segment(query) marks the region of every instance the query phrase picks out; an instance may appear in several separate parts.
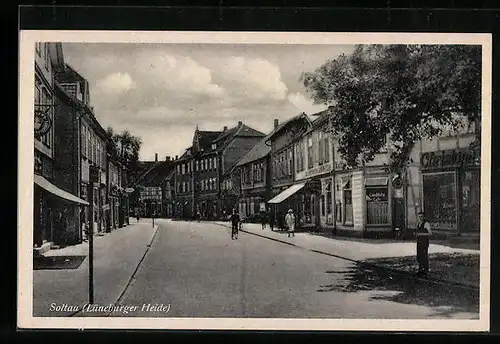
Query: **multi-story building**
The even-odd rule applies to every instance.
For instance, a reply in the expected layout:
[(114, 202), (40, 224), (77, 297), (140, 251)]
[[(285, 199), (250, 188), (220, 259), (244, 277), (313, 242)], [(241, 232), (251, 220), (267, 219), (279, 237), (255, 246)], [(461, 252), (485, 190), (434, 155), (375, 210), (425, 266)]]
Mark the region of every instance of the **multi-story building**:
[(236, 165), (238, 172), (241, 190), (241, 195), (239, 199), (239, 214), (245, 218), (249, 219), (263, 211), (268, 211), (266, 202), (272, 198), (272, 191), (270, 161), (271, 146), (269, 144), (268, 140), (280, 127), (278, 119), (275, 119), (272, 132), (265, 137), (252, 148)]
[[(278, 225), (282, 227), (285, 214), (289, 208), (294, 210), (298, 227), (305, 226), (315, 226), (311, 221), (315, 214), (314, 211), (317, 201), (314, 196), (314, 190), (318, 187), (314, 183), (306, 182), (296, 182), (294, 164), (296, 143), (302, 139), (304, 134), (311, 128), (312, 123), (307, 114), (303, 113), (292, 118), (283, 124), (268, 137), (267, 141), (271, 146), (270, 158), (271, 172), (271, 181), (273, 198), (267, 202), (272, 205), (273, 210)], [(311, 198), (310, 203), (305, 200)], [(310, 206), (305, 207), (308, 202)]]
[[(106, 229), (110, 216), (110, 208), (107, 197), (107, 133), (98, 121), (90, 104), (89, 87), (88, 81), (70, 66), (66, 64), (65, 69), (58, 71), (56, 76), (58, 92), (64, 100), (59, 108), (59, 116), (65, 123), (65, 129), (58, 137), (63, 142), (72, 142), (72, 152), (68, 151), (67, 158), (71, 157), (71, 162), (67, 162), (67, 168), (73, 168), (74, 183), (78, 186), (81, 198), (89, 202), (93, 207), (93, 216), (91, 220), (88, 207), (81, 213), (80, 222), (88, 227), (93, 226), (94, 231), (102, 232)], [(96, 180), (91, 180), (91, 170), (95, 171)], [(85, 233), (79, 230), (78, 240), (82, 239)], [(92, 192), (93, 199), (88, 198)]]
[(294, 179), (296, 183), (303, 182), (315, 182), (316, 185), (321, 185), (321, 188), (312, 193), (306, 193), (302, 196), (299, 208), (300, 220), (300, 225), (305, 227), (310, 226), (329, 227), (334, 225), (334, 214), (335, 208), (333, 203), (335, 190), (333, 186), (332, 174), (333, 168), (333, 147), (329, 132), (328, 113), (326, 111), (312, 115), (318, 117), (313, 121), (311, 126), (294, 145)]
[(142, 161), (137, 165), (142, 166), (142, 171), (134, 181), (128, 185), (134, 189), (137, 197), (134, 201), (133, 207), (135, 212), (139, 212), (140, 216), (145, 217), (158, 217), (165, 216), (165, 211), (164, 188), (165, 180), (172, 172), (174, 168), (174, 163), (168, 155), (164, 161), (158, 161), (158, 155), (156, 152), (155, 157), (155, 161)]
[(56, 71), (65, 69), (62, 46), (60, 43), (36, 43), (35, 58), (35, 92), (34, 107), (35, 111), (34, 164), (35, 168), (34, 173), (34, 242), (35, 254), (40, 254), (49, 249), (53, 244), (64, 245), (74, 241), (74, 233), (78, 227), (78, 218), (81, 207), (89, 204), (77, 196), (79, 191), (75, 188), (73, 174), (75, 173), (73, 169), (65, 169), (75, 156), (71, 155), (66, 157), (65, 153), (73, 149), (72, 143), (60, 139), (57, 135), (62, 130), (66, 130), (64, 120), (65, 119), (57, 114), (61, 103), (60, 95), (56, 90), (56, 82), (55, 77)]
[[(436, 233), (449, 235), (460, 234), (479, 234), (479, 181), (480, 151), (469, 146), (475, 139), (475, 129), (466, 122), (463, 130), (446, 130), (442, 136), (433, 140), (423, 140), (416, 143), (411, 153), (408, 167), (400, 174), (389, 172), (390, 158), (390, 143), (386, 142), (383, 149), (376, 154), (373, 160), (352, 168), (347, 168), (338, 151), (337, 141), (328, 134), (329, 130), (328, 111), (316, 114), (319, 118), (314, 121), (311, 129), (304, 133), (303, 138), (295, 143), (295, 183), (315, 181), (321, 181), (321, 189), (312, 195), (308, 204), (309, 196), (300, 201), (304, 209), (311, 209), (311, 218), (315, 218), (316, 223), (324, 229), (335, 229), (339, 233), (346, 232), (363, 236), (371, 234), (390, 234), (397, 229), (415, 229), (418, 211), (424, 210)], [(307, 213), (304, 222), (308, 219)]]
[(176, 217), (192, 218), (198, 213), (203, 217), (209, 219), (220, 218), (224, 211), (229, 212), (234, 206), (234, 199), (222, 198), (221, 185), (222, 181), (229, 179), (233, 172), (235, 164), (258, 142), (266, 135), (245, 125), (240, 121), (237, 126), (229, 129), (225, 126), (222, 131), (201, 131), (196, 128), (191, 145), (180, 158), (176, 159), (175, 186), (176, 197), (175, 202), (175, 213)]

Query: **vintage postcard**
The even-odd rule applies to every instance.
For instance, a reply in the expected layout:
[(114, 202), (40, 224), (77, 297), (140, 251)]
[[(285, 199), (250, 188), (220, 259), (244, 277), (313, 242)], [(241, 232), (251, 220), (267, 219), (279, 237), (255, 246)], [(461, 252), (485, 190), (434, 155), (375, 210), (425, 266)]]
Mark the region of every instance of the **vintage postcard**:
[(18, 328), (133, 329), (488, 331), (490, 304), (490, 202), (492, 37), (488, 34), (388, 33), (20, 31), (20, 63), (18, 251)]

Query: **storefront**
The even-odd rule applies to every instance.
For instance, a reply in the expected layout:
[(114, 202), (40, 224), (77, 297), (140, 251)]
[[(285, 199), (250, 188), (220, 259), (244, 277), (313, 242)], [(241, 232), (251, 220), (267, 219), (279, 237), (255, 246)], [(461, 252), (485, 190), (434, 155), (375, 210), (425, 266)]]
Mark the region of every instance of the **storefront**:
[(316, 179), (309, 180), (300, 182), (275, 190), (275, 196), (267, 202), (272, 207), (271, 211), (273, 211), (278, 224), (282, 226), (286, 213), (290, 208), (294, 211), (296, 218), (296, 224), (298, 228), (317, 228), (319, 225), (319, 207), (318, 196), (321, 191), (321, 182)]
[(40, 248), (44, 244), (50, 242), (59, 245), (73, 244), (79, 242), (79, 215), (82, 207), (90, 203), (58, 187), (41, 175), (34, 174), (34, 197), (35, 201), (34, 214), (34, 247)]
[(478, 234), (480, 226), (480, 151), (471, 149), (457, 149), (421, 153), (421, 165), (423, 196), (423, 205), (427, 220), (431, 223), (432, 228), (439, 231), (450, 232), (460, 234)]

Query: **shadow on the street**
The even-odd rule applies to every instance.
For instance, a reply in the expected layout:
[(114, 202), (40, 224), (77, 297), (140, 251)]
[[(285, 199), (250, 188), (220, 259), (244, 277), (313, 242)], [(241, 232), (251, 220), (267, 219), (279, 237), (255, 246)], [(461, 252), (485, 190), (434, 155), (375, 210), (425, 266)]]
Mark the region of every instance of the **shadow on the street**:
[(415, 278), (411, 276), (393, 272), (385, 269), (375, 268), (369, 268), (358, 263), (349, 268), (344, 271), (326, 271), (326, 273), (339, 276), (333, 276), (335, 283), (321, 286), (318, 292), (327, 292), (332, 291), (345, 292), (372, 291), (370, 298), (373, 300), (382, 300), (405, 304), (419, 305), (436, 308), (435, 316), (443, 318), (452, 316), (457, 313), (479, 313), (479, 291), (448, 285), (439, 284), (428, 281)]

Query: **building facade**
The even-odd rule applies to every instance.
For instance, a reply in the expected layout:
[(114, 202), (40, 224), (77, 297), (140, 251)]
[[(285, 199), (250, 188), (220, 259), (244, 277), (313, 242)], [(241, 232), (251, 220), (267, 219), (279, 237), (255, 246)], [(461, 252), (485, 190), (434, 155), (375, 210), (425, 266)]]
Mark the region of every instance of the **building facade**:
[(296, 150), (295, 150), (297, 142), (301, 141), (303, 136), (311, 128), (312, 122), (305, 113), (296, 116), (284, 123), (268, 138), (267, 142), (271, 145), (270, 162), (272, 192), (273, 198), (268, 201), (271, 206), (273, 212), (278, 226), (283, 228), (284, 224), (284, 218), (288, 210), (292, 209), (296, 216), (296, 223), (297, 227), (312, 227), (315, 225), (311, 220), (315, 210), (304, 207), (305, 199), (310, 198), (314, 208), (316, 207), (316, 201), (313, 195), (315, 187), (310, 181), (296, 183), (294, 163)]
[(138, 213), (140, 217), (162, 217), (166, 215), (165, 207), (166, 203), (164, 189), (165, 185), (165, 181), (173, 172), (174, 166), (174, 161), (167, 155), (164, 161), (158, 161), (158, 155), (156, 152), (154, 161), (143, 161), (138, 163), (142, 171), (138, 176), (129, 186), (134, 189), (135, 198), (132, 205), (134, 215)]
[(306, 133), (302, 143), (297, 143), (296, 148), (304, 154), (303, 163), (296, 153), (296, 181), (319, 178), (321, 182), (319, 209), (319, 224), (321, 228), (348, 232), (363, 236), (375, 234), (391, 234), (397, 230), (409, 233), (417, 226), (417, 213), (423, 209), (435, 233), (449, 235), (479, 235), (480, 173), (480, 151), (470, 147), (476, 138), (476, 130), (470, 125), (464, 122), (463, 129), (455, 130), (443, 128), (443, 133), (439, 138), (432, 140), (423, 140), (416, 143), (410, 155), (408, 166), (401, 174), (395, 174), (389, 170), (390, 160), (390, 144), (386, 143), (383, 149), (369, 162), (361, 163), (355, 168), (347, 168), (345, 162), (340, 156), (335, 140), (328, 135), (328, 122), (318, 119), (311, 132)]
[(333, 146), (329, 129), (328, 112), (317, 113), (317, 116), (309, 130), (305, 132), (300, 139), (295, 142), (294, 149), (294, 157), (295, 183), (301, 183), (306, 182), (313, 183), (320, 186), (318, 189), (310, 188), (304, 192), (300, 199), (300, 205), (299, 210), (301, 221), (300, 225), (305, 227), (314, 226), (322, 228), (334, 227), (334, 208), (335, 191), (333, 179)]
[(233, 182), (234, 168), (239, 160), (252, 149), (255, 144), (263, 138), (264, 134), (245, 125), (240, 121), (237, 126), (229, 129), (225, 126), (222, 131), (201, 131), (196, 128), (191, 145), (180, 158), (176, 159), (175, 182), (175, 216), (179, 218), (194, 218), (198, 216), (205, 219), (220, 219), (224, 213), (230, 212), (237, 202), (237, 197), (231, 192), (223, 191), (222, 186)]
[[(68, 163), (74, 162), (73, 142), (67, 142), (58, 138), (61, 131), (72, 131), (73, 127), (67, 127), (63, 117), (59, 116), (61, 105), (60, 95), (56, 90), (56, 72), (65, 69), (62, 47), (61, 43), (36, 43), (35, 51), (35, 90), (34, 107), (35, 111), (34, 140), (34, 223), (33, 236), (34, 254), (41, 254), (55, 245), (66, 245), (75, 241), (75, 230), (77, 233), (79, 213), (87, 202), (78, 197), (74, 176), (75, 172), (72, 168), (68, 168)], [(67, 151), (71, 153), (66, 156)]]
[[(110, 222), (110, 206), (108, 202), (108, 189), (107, 134), (97, 119), (90, 101), (89, 86), (88, 81), (70, 66), (66, 64), (66, 68), (57, 74), (58, 87), (68, 103), (72, 103), (76, 110), (63, 113), (71, 122), (76, 123), (77, 131), (73, 131), (74, 136), (70, 139), (76, 143), (77, 157), (73, 165), (78, 167), (77, 179), (81, 198), (90, 203), (93, 208), (92, 217), (88, 208), (80, 214), (80, 223), (85, 225), (80, 227), (79, 241), (87, 234), (84, 228), (93, 228), (94, 232), (104, 232)], [(91, 181), (91, 170), (95, 171), (96, 181)], [(69, 139), (62, 136), (61, 140)]]
[(249, 220), (253, 218), (257, 219), (257, 216), (262, 216), (265, 211), (267, 217), (270, 210), (267, 203), (273, 196), (271, 179), (272, 177), (270, 159), (271, 147), (269, 139), (275, 132), (281, 128), (278, 119), (275, 119), (273, 129), (270, 133), (259, 142), (238, 162), (237, 167), (241, 191), (241, 195), (239, 201), (239, 211), (240, 215)]

